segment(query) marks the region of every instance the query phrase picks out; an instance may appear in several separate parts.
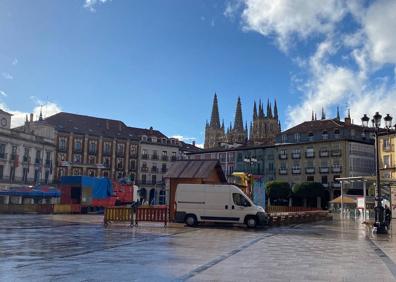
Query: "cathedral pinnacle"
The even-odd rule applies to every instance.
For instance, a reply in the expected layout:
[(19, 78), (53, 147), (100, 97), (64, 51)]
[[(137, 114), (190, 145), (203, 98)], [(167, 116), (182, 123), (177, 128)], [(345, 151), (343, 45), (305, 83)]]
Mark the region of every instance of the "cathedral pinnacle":
[(274, 117), (277, 121), (279, 117), (278, 116), (278, 112), (276, 99), (275, 98), (274, 105)]
[(238, 98), (236, 110), (234, 125), (234, 129), (239, 131), (243, 131), (244, 130), (243, 126), (242, 109), (241, 104), (241, 100), (239, 96)]
[(217, 94), (215, 92), (213, 103), (212, 112), (211, 116), (210, 127), (215, 128), (220, 128), (220, 122), (218, 106)]

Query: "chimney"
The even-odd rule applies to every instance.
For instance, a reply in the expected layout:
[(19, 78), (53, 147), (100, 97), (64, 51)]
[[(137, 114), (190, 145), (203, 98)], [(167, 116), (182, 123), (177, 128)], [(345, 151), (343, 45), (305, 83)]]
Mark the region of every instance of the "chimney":
[(106, 130), (109, 130), (110, 129), (109, 122), (110, 121), (106, 120)]
[(192, 140), (192, 144), (195, 148), (196, 144), (195, 139), (193, 142)]
[(31, 113), (30, 116), (30, 122), (33, 122), (33, 113)]

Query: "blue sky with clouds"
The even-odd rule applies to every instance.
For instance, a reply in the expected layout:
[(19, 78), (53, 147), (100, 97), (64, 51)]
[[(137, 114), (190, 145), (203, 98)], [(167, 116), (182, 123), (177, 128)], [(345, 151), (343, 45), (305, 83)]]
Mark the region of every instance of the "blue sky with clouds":
[(250, 122), (254, 100), (277, 99), (283, 129), (310, 118), (312, 110), (320, 112), (322, 105), (330, 117), (339, 105), (342, 113), (351, 108), (352, 117), (357, 123), (362, 113), (379, 111), (396, 115), (395, 97), (396, 21), (392, 11), (396, 11), (396, 1), (302, 1), (241, 0), (223, 1), (174, 1), (70, 0), (58, 1), (38, 0), (34, 1), (2, 0), (0, 7), (0, 107), (14, 113), (14, 123), (22, 122), (26, 112), (39, 111), (39, 105), (46, 104), (43, 110), (47, 116), (61, 110), (69, 112), (119, 119), (131, 126), (157, 128), (169, 136), (177, 135), (203, 142), (205, 121), (209, 118), (214, 91), (218, 93), (220, 113), (226, 124), (233, 120), (237, 96), (242, 98), (244, 119)]

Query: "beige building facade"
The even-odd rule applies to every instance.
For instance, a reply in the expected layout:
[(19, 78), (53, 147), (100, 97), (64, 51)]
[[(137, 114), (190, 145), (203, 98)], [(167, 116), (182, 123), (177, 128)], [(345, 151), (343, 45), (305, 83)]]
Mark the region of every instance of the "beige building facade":
[(390, 179), (396, 179), (396, 132), (391, 132), (393, 133), (386, 134), (379, 136), (379, 162), (380, 162), (379, 166), (380, 170), (381, 178)]

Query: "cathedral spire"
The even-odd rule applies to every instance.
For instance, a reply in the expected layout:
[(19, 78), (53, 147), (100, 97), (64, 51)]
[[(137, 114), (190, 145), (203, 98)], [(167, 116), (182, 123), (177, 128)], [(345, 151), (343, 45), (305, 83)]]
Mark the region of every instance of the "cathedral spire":
[(276, 99), (275, 98), (274, 105), (274, 117), (277, 121), (278, 119), (278, 112)]
[(267, 118), (272, 118), (272, 112), (271, 105), (269, 101), (269, 98), (267, 101)]
[(322, 108), (322, 112), (321, 119), (324, 120), (326, 119), (326, 115), (325, 114), (323, 106)]
[(254, 121), (257, 117), (257, 110), (256, 101), (254, 101), (253, 114), (253, 119)]
[(339, 120), (340, 120), (339, 108), (337, 105), (337, 114), (336, 119)]
[(240, 131), (238, 132), (243, 132), (244, 129), (243, 126), (242, 110), (240, 97), (238, 97), (237, 105), (236, 109), (234, 125), (234, 129)]
[(263, 105), (261, 100), (260, 98), (259, 105), (259, 110), (258, 117), (260, 118), (264, 118), (264, 116)]
[(312, 109), (312, 119), (310, 120), (314, 121), (314, 111)]
[(215, 128), (220, 128), (220, 122), (218, 106), (217, 94), (215, 93), (213, 102), (211, 118), (210, 125), (210, 127)]
[(42, 105), (40, 108), (39, 121), (43, 121), (42, 110)]

